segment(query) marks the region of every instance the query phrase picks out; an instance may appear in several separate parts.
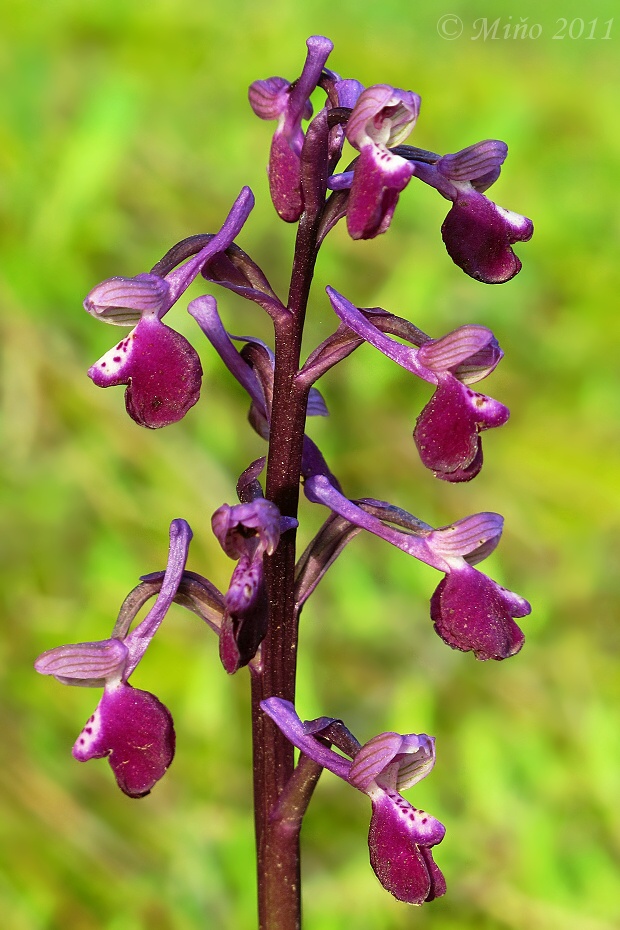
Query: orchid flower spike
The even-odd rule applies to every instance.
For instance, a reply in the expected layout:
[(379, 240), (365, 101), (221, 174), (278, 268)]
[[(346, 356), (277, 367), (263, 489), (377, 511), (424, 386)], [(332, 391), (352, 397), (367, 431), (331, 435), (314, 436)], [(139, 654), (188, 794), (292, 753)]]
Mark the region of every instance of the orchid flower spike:
[[(372, 812), (368, 840), (371, 865), (383, 887), (399, 900), (409, 904), (420, 905), (444, 894), (446, 889), (444, 877), (433, 859), (431, 848), (444, 840), (445, 828), (435, 817), (413, 806), (399, 793), (416, 784), (429, 774), (435, 763), (435, 740), (425, 734), (400, 735), (392, 732), (382, 733), (361, 746), (350, 735), (340, 720), (325, 718), (303, 723), (290, 702), (272, 696), (260, 705), (293, 745), (320, 766), (326, 768), (371, 798)], [(352, 761), (325, 745), (326, 730), (337, 747), (353, 757)], [(338, 739), (339, 730), (343, 735), (342, 746)]]
[(95, 287), (85, 299), (84, 306), (91, 315), (113, 325), (135, 325), (133, 330), (89, 369), (88, 375), (98, 387), (126, 385), (125, 401), (128, 414), (139, 425), (154, 429), (169, 425), (182, 419), (199, 398), (202, 370), (198, 355), (185, 337), (162, 323), (162, 318), (182, 295), (212, 256), (228, 248), (240, 231), (253, 206), (254, 198), (248, 187), (242, 190), (220, 231), (195, 255), (184, 264), (163, 277), (150, 273), (140, 274), (133, 278), (119, 277), (110, 278)]
[(182, 520), (173, 520), (170, 529), (170, 545), (167, 568), (155, 604), (139, 625), (130, 634), (101, 641), (60, 646), (43, 653), (35, 662), (35, 670), (44, 675), (51, 675), (64, 684), (105, 688), (97, 707), (74, 744), (73, 755), (78, 761), (107, 757), (120, 789), (130, 797), (137, 798), (148, 794), (170, 765), (175, 751), (175, 735), (172, 717), (163, 703), (152, 693), (134, 688), (128, 681), (161, 623), (176, 595), (185, 566), (192, 533), (188, 524)]

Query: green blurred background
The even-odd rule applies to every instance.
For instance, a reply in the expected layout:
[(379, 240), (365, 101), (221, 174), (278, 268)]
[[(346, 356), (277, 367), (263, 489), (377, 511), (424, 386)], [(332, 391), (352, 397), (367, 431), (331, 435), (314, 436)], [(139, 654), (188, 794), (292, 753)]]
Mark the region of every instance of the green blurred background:
[[(438, 526), (481, 509), (505, 513), (506, 529), (500, 549), (486, 564), (492, 576), (532, 600), (525, 650), (505, 663), (482, 663), (447, 648), (432, 631), (427, 606), (438, 575), (375, 539), (356, 539), (327, 577), (304, 614), (299, 691), (301, 713), (341, 715), (362, 741), (385, 729), (433, 733), (439, 746), (436, 770), (410, 797), (445, 822), (448, 834), (436, 857), (449, 880), (447, 897), (416, 911), (396, 903), (378, 886), (367, 861), (368, 800), (328, 774), (322, 779), (303, 830), (306, 930), (431, 928), (439, 930), (609, 930), (620, 926), (620, 698), (618, 608), (620, 422), (618, 288), (619, 21), (615, 2), (455, 2), (421, 5), (409, 0), (311, 2), (303, 9), (282, 0), (192, 3), (188, 0), (57, 0), (51, 5), (4, 0), (0, 44), (0, 168), (2, 355), (0, 746), (0, 908), (4, 930), (194, 930), (199, 927), (245, 930), (255, 926), (247, 674), (228, 679), (218, 664), (216, 639), (176, 607), (133, 680), (156, 691), (174, 713), (178, 737), (176, 762), (152, 795), (136, 803), (119, 794), (105, 762), (75, 763), (69, 750), (98, 695), (35, 676), (31, 661), (54, 644), (108, 636), (120, 602), (140, 574), (164, 566), (169, 520), (183, 515), (196, 531), (189, 565), (224, 587), (232, 567), (211, 538), (209, 516), (223, 501), (233, 502), (236, 476), (263, 448), (245, 424), (246, 400), (203, 340), (203, 400), (182, 423), (160, 432), (142, 431), (124, 415), (121, 389), (97, 391), (83, 372), (116, 338), (81, 310), (84, 293), (105, 276), (146, 271), (178, 238), (217, 228), (243, 183), (254, 188), (258, 206), (239, 240), (284, 292), (294, 230), (277, 221), (268, 196), (265, 168), (272, 127), (255, 119), (247, 104), (247, 85), (257, 77), (298, 75), (308, 34), (324, 33), (336, 42), (330, 65), (346, 76), (414, 89), (424, 98), (414, 144), (446, 153), (485, 138), (506, 139), (511, 154), (492, 195), (501, 205), (533, 217), (536, 237), (518, 248), (525, 269), (505, 286), (487, 287), (467, 278), (444, 253), (439, 231), (447, 205), (435, 192), (412, 181), (386, 237), (355, 244), (337, 227), (320, 257), (307, 346), (328, 334), (335, 321), (321, 289), (330, 282), (359, 305), (380, 305), (409, 318), (435, 336), (468, 321), (492, 326), (507, 355), (485, 389), (512, 407), (510, 424), (485, 436), (486, 465), (478, 479), (463, 488), (437, 482), (419, 464), (411, 438), (412, 425), (430, 391), (367, 347), (321, 384), (333, 415), (311, 427), (350, 496), (386, 497)], [(270, 336), (259, 310), (222, 291), (219, 309), (231, 331)], [(462, 19), (460, 38), (442, 38), (436, 24), (447, 13)], [(498, 39), (475, 39), (480, 19), (499, 19)], [(178, 307), (171, 324), (195, 337), (194, 323)], [(512, 37), (523, 19), (540, 37)], [(319, 516), (306, 505), (304, 539)]]

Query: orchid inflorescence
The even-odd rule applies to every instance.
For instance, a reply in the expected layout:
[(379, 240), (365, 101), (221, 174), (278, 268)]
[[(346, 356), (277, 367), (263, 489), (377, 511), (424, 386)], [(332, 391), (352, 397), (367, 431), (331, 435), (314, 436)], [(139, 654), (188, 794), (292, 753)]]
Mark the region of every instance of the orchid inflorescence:
[[(222, 594), (208, 578), (185, 568), (192, 531), (184, 520), (172, 521), (167, 570), (144, 576), (124, 602), (109, 639), (54, 648), (37, 658), (35, 669), (66, 684), (103, 688), (103, 695), (72, 749), (76, 760), (107, 757), (121, 790), (130, 797), (146, 796), (171, 763), (176, 743), (171, 714), (153, 694), (134, 688), (128, 681), (174, 601), (194, 613), (218, 636), (222, 666), (230, 674), (247, 665), (252, 683), (260, 926), (298, 926), (298, 916), (281, 918), (298, 904), (299, 827), (316, 781), (324, 767), (369, 796), (373, 807), (368, 843), (372, 867), (383, 886), (400, 900), (417, 905), (444, 894), (446, 883), (430, 852), (446, 833), (441, 823), (405, 800), (400, 793), (428, 775), (435, 764), (435, 739), (424, 734), (382, 733), (361, 745), (338, 719), (323, 717), (303, 723), (294, 707), (297, 630), (302, 607), (345, 546), (363, 530), (387, 541), (443, 575), (430, 599), (430, 617), (444, 643), (482, 659), (504, 659), (520, 651), (525, 637), (515, 621), (529, 614), (529, 603), (475, 568), (498, 545), (504, 524), (500, 515), (483, 511), (438, 529), (385, 500), (348, 498), (317, 445), (304, 433), (306, 416), (328, 414), (315, 383), (365, 342), (435, 389), (416, 421), (412, 436), (422, 462), (435, 477), (450, 482), (470, 481), (483, 467), (481, 432), (507, 422), (508, 408), (471, 387), (491, 374), (504, 356), (492, 331), (470, 323), (433, 338), (386, 309), (358, 307), (331, 286), (326, 293), (337, 319), (334, 332), (301, 361), (301, 338), (316, 255), (329, 232), (344, 217), (352, 239), (369, 239), (388, 231), (401, 193), (414, 178), (437, 189), (452, 205), (440, 230), (449, 256), (468, 275), (487, 284), (507, 282), (522, 268), (511, 246), (532, 236), (532, 221), (496, 205), (483, 194), (498, 178), (508, 150), (505, 143), (489, 139), (444, 156), (404, 144), (420, 113), (420, 96), (382, 83), (365, 88), (325, 67), (333, 43), (313, 35), (300, 77), (292, 83), (279, 76), (253, 82), (249, 91), (250, 106), (261, 119), (277, 120), (269, 160), (269, 188), (277, 214), (298, 229), (288, 302), (279, 299), (261, 268), (235, 243), (255, 203), (251, 189), (243, 187), (218, 233), (194, 235), (174, 245), (148, 273), (108, 279), (91, 290), (83, 305), (90, 314), (110, 324), (134, 328), (87, 372), (97, 386), (126, 385), (125, 408), (137, 425), (155, 429), (180, 421), (199, 400), (202, 374), (198, 353), (187, 339), (161, 321), (197, 278), (233, 291), (265, 310), (274, 324), (275, 351), (259, 338), (233, 336), (226, 330), (210, 293), (191, 300), (188, 310), (229, 371), (249, 395), (251, 425), (268, 444), (268, 455), (247, 466), (236, 485), (239, 503), (219, 505), (212, 517), (212, 532), (235, 564), (227, 590)], [(300, 485), (308, 501), (329, 510), (322, 527), (300, 556), (294, 555)], [(314, 117), (311, 96), (318, 87), (325, 93), (325, 104)], [(356, 154), (344, 170), (338, 170), (346, 142)], [(152, 609), (134, 626), (138, 612), (154, 597)], [(292, 747), (301, 751), (296, 767)]]

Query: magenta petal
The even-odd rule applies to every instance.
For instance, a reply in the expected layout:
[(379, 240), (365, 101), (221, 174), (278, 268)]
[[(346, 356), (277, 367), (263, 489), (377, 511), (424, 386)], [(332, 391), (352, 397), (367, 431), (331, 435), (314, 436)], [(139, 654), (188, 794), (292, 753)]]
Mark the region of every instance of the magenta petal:
[(484, 357), (490, 363), (480, 377), (484, 377), (490, 373), (503, 357), (493, 333), (487, 328), (479, 325), (464, 325), (442, 337), (438, 339), (433, 339), (421, 346), (418, 351), (418, 361), (425, 367), (435, 372), (452, 371), (453, 373), (468, 360), (479, 358), (485, 349), (491, 348), (491, 352), (485, 352)]
[(34, 666), (37, 672), (44, 675), (51, 675), (62, 683), (78, 685), (103, 684), (106, 678), (116, 675), (120, 676), (124, 668), (128, 654), (127, 645), (114, 638), (103, 641), (64, 645), (44, 652), (36, 659)]
[(431, 886), (426, 901), (431, 901), (445, 894), (446, 892), (446, 882), (442, 872), (436, 864), (433, 859), (432, 853), (430, 849), (426, 847), (420, 847), (420, 852), (426, 863), (428, 869)]
[(437, 477), (451, 481), (469, 481), (480, 469), (482, 458), (479, 431), (504, 424), (510, 415), (506, 407), (493, 399), (475, 392), (447, 372), (439, 377), (439, 382), (435, 393), (418, 418), (414, 432), (414, 439), (423, 464), (434, 472)]
[(512, 618), (528, 615), (531, 608), (527, 601), (512, 592), (508, 591), (480, 572), (467, 565), (449, 573), (440, 583), (431, 600), (431, 615), (436, 631), (445, 642), (453, 648), (463, 651), (473, 651), (476, 658), (483, 660), (493, 659), (501, 660), (517, 653), (524, 643), (524, 634)]
[(229, 558), (237, 559), (246, 556), (253, 558), (258, 549), (270, 555), (274, 552), (279, 542), (281, 530), (281, 517), (277, 506), (264, 498), (258, 498), (251, 502), (234, 505), (223, 504), (212, 516), (212, 530)]
[(267, 79), (254, 81), (249, 88), (248, 95), (251, 108), (258, 117), (265, 120), (277, 119), (286, 112), (288, 106), (290, 83), (281, 77), (275, 76)]
[(248, 556), (242, 556), (234, 569), (228, 589), (225, 596), (225, 606), (228, 611), (236, 615), (246, 615), (256, 604), (261, 592), (263, 584), (263, 562), (262, 555), (252, 561)]
[(464, 518), (448, 526), (441, 527), (432, 531), (426, 539), (433, 551), (446, 558), (463, 557), (471, 566), (487, 557), (497, 546), (501, 537), (504, 521), (502, 516), (496, 513), (488, 512), (482, 512)]
[(143, 317), (131, 333), (89, 369), (88, 374), (96, 385), (102, 387), (126, 384), (125, 402), (128, 413), (139, 425), (155, 429), (179, 421), (198, 400), (202, 376), (202, 370), (198, 354), (184, 337), (153, 317)]
[(301, 215), (303, 208), (301, 189), (301, 165), (300, 156), (294, 151), (285, 134), (279, 128), (275, 133), (272, 140), (269, 164), (269, 180), (270, 192), (274, 206), (280, 217), (287, 222), (296, 222)]
[(466, 468), (458, 468), (451, 472), (440, 473), (436, 472), (435, 476), (451, 483), (457, 483), (468, 482), (478, 475), (481, 470), (483, 462), (483, 453), (481, 443), (479, 439), (478, 444), (478, 450), (472, 462)]
[(433, 861), (429, 850), (419, 848), (434, 845), (442, 840), (445, 832), (443, 825), (433, 817), (412, 807), (404, 798), (394, 792), (385, 792), (373, 801), (373, 810), (369, 834), (369, 845), (371, 865), (383, 887), (399, 900), (410, 904), (419, 905), (443, 893), (442, 882), (443, 877)]
[(140, 797), (146, 795), (163, 775), (173, 759), (175, 747), (175, 736), (172, 718), (166, 707), (151, 693), (139, 690), (126, 683), (120, 683), (105, 690), (95, 712), (88, 721), (73, 748), (73, 755), (79, 761), (107, 757), (121, 791), (131, 797)]
[(462, 182), (470, 181), (477, 191), (485, 191), (499, 176), (503, 164), (507, 156), (508, 148), (504, 142), (499, 140), (486, 140), (470, 146), (454, 154), (448, 154), (439, 159), (436, 166), (438, 171), (446, 177), (453, 181)]
[(160, 317), (165, 309), (169, 308), (169, 287), (166, 281), (154, 274), (141, 274), (131, 278), (118, 276), (105, 280), (90, 291), (84, 302), (84, 307), (91, 315), (108, 323), (119, 325), (135, 325), (144, 314), (151, 314)]
[(220, 629), (219, 651), (220, 659), (225, 670), (229, 674), (234, 674), (238, 669), (247, 665), (256, 655), (259, 647), (267, 632), (267, 610), (262, 590), (258, 603), (243, 614), (234, 614), (227, 611), (223, 616)]
[(399, 194), (409, 182), (414, 170), (411, 163), (379, 146), (367, 145), (362, 151), (354, 169), (354, 176), (347, 207), (347, 226), (350, 236), (354, 239), (369, 239), (385, 232), (389, 226), (397, 203)]
[(503, 283), (515, 276), (521, 268), (521, 262), (511, 249), (512, 243), (530, 240), (533, 232), (533, 224), (528, 218), (499, 207), (472, 188), (466, 192), (460, 192), (442, 226), (442, 235), (447, 251), (454, 262), (468, 275), (485, 283)]

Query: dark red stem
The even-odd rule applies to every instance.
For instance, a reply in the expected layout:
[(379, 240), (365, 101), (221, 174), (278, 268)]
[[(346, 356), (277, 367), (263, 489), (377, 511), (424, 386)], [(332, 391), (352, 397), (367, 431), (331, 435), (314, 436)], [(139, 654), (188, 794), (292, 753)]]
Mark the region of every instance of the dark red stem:
[[(252, 703), (255, 823), (257, 849), (259, 930), (299, 930), (301, 922), (299, 822), (273, 817), (279, 797), (292, 776), (294, 765), (293, 747), (271, 720), (260, 710), (260, 701), (274, 695), (294, 702), (297, 652), (297, 626), (294, 600), (295, 532), (287, 532), (266, 565), (266, 581), (269, 604), (269, 628), (262, 646), (262, 671), (252, 673)], [(276, 503), (283, 515), (297, 517), (308, 388), (298, 388), (293, 381), (299, 368), (304, 320), (315, 263), (318, 219), (304, 214), (299, 222), (290, 287), (287, 317), (275, 321), (275, 366), (266, 485), (266, 497)]]

